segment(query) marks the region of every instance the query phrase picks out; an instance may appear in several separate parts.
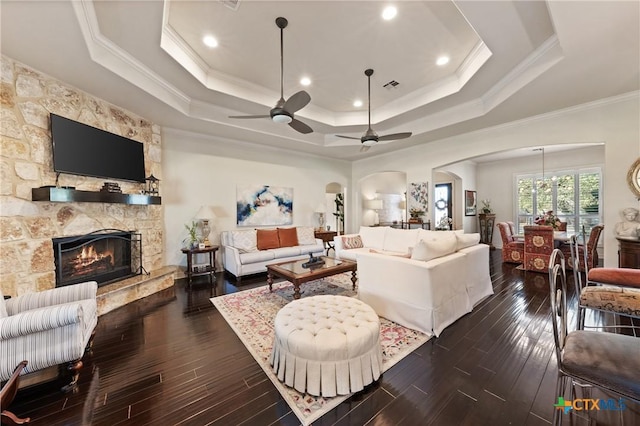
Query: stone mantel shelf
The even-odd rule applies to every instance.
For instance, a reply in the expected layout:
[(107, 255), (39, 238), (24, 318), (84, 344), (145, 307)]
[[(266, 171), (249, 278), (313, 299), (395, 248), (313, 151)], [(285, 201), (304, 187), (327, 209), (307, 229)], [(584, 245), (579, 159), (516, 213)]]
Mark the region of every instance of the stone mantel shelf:
[(89, 202), (112, 203), (135, 205), (161, 205), (161, 197), (139, 194), (128, 194), (99, 191), (86, 191), (74, 189), (51, 187), (32, 188), (32, 201), (67, 202)]

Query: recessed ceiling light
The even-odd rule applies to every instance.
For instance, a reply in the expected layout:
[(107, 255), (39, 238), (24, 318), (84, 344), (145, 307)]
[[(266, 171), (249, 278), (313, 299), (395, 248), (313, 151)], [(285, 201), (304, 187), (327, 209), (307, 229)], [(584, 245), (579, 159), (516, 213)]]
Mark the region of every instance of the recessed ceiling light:
[(353, 106), (356, 107), (361, 107), (363, 106), (363, 102), (360, 100), (356, 100), (353, 102)]
[(215, 37), (211, 36), (212, 35), (208, 35), (204, 37), (203, 38), (203, 43), (207, 46), (211, 48), (214, 48), (218, 46), (218, 42)]
[(302, 77), (300, 81), (300, 84), (304, 86), (308, 86), (312, 83), (311, 82), (310, 78), (306, 77)]
[(446, 65), (449, 61), (451, 59), (447, 56), (442, 56), (438, 58), (436, 62), (437, 65), (440, 66)]
[(383, 19), (388, 20), (390, 20), (394, 18), (397, 14), (397, 9), (393, 6), (388, 6), (383, 10), (382, 15)]

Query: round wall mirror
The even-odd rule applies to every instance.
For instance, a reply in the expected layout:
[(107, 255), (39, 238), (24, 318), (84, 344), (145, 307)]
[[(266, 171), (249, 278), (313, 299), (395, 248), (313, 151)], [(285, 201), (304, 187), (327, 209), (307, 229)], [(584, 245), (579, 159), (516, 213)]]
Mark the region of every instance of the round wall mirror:
[(640, 156), (631, 166), (627, 174), (627, 182), (631, 190), (639, 200), (640, 198)]

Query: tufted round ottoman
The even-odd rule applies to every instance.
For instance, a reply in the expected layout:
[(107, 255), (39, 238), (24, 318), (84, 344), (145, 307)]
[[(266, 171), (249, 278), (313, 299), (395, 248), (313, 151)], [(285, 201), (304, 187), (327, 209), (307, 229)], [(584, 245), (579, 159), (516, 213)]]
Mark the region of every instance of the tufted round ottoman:
[(366, 386), (379, 378), (382, 366), (382, 353), (380, 341), (380, 327), (379, 318), (372, 308), (356, 298), (341, 296), (321, 295), (292, 301), (278, 312), (274, 320), (275, 336), (270, 361), (279, 380), (301, 392), (317, 396), (331, 397), (360, 391)]

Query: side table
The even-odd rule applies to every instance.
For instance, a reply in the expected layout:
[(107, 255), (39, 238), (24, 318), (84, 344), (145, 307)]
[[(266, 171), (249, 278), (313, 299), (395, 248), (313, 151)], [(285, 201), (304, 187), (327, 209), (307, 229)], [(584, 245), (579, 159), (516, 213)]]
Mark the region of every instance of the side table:
[(333, 238), (338, 235), (336, 231), (316, 230), (315, 229), (314, 234), (315, 238), (321, 239), (326, 247), (326, 254), (328, 257), (329, 250), (334, 249)]
[[(187, 260), (187, 268), (186, 273), (188, 281), (186, 289), (190, 291), (194, 276), (208, 276), (209, 283), (215, 288), (215, 253), (220, 247), (216, 245), (212, 245), (204, 248), (196, 248), (192, 249), (186, 248), (181, 249), (182, 253), (186, 254)], [(208, 264), (201, 270), (196, 270), (193, 261), (193, 256), (199, 254), (208, 254)]]

